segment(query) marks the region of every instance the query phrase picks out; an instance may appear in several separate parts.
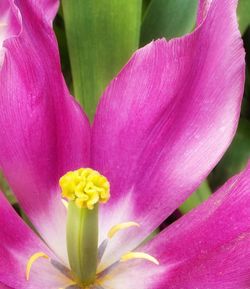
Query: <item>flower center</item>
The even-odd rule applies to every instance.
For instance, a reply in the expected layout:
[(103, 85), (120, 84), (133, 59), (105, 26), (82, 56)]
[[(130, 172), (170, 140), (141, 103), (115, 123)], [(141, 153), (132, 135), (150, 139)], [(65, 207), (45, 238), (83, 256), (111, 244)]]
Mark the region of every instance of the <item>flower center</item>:
[(102, 242), (98, 249), (98, 215), (99, 203), (106, 203), (110, 197), (110, 185), (106, 177), (94, 170), (89, 168), (82, 168), (77, 170), (68, 172), (60, 178), (59, 183), (63, 200), (67, 208), (67, 247), (70, 270), (63, 265), (52, 259), (42, 252), (35, 253), (29, 258), (26, 269), (26, 279), (29, 280), (31, 268), (34, 262), (41, 258), (47, 258), (54, 267), (73, 280), (73, 285), (65, 288), (102, 288), (99, 284), (103, 278), (109, 274), (118, 263), (128, 261), (132, 259), (143, 259), (154, 263), (158, 265), (159, 261), (152, 256), (142, 252), (128, 252), (122, 255), (120, 260), (106, 268), (101, 269), (100, 263), (107, 247), (112, 238), (122, 230), (126, 230), (132, 227), (140, 227), (138, 223), (131, 221), (118, 224), (112, 227), (107, 233), (107, 238)]

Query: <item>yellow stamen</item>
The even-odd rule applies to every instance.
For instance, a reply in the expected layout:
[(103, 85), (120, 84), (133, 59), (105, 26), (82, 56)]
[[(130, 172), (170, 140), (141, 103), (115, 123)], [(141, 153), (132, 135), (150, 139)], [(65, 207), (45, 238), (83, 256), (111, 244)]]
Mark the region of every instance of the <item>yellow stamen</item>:
[(134, 226), (139, 227), (141, 226), (138, 223), (134, 222), (123, 222), (125, 223), (121, 223), (114, 226), (109, 230), (108, 234), (108, 238), (112, 239), (114, 235), (121, 230), (129, 228)]
[(76, 205), (80, 208), (87, 208), (91, 210), (95, 207), (93, 206), (99, 202), (105, 203), (109, 200), (110, 196), (110, 186), (108, 180), (98, 172), (89, 168), (82, 168), (77, 170), (68, 172), (63, 176), (61, 177), (59, 182), (62, 192), (62, 197), (66, 198), (70, 201), (74, 201)]
[(26, 280), (28, 281), (29, 279), (31, 268), (33, 264), (37, 259), (42, 258), (49, 259), (49, 258), (45, 253), (41, 252), (36, 252), (38, 253), (33, 254), (29, 259), (27, 263), (26, 270)]
[(159, 261), (157, 259), (150, 255), (142, 252), (129, 252), (125, 254), (121, 257), (120, 261), (123, 262), (125, 262), (129, 260), (136, 259), (144, 259), (149, 261), (157, 265), (159, 265)]

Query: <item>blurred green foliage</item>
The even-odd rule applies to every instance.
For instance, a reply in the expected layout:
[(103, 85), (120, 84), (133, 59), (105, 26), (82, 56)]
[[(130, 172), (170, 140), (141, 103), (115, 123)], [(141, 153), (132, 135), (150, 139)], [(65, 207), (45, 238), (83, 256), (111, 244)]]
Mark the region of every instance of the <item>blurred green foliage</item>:
[(72, 83), (72, 76), (70, 66), (70, 62), (68, 48), (66, 37), (64, 20), (63, 17), (62, 13), (62, 9), (60, 7), (60, 9), (56, 18), (55, 17), (54, 26), (54, 30), (56, 34), (57, 39), (60, 50), (60, 54), (62, 70), (63, 73), (66, 81), (70, 90), (72, 91), (73, 90)]
[(134, 50), (138, 49), (141, 17), (142, 0), (135, 0), (131, 1), (123, 0), (77, 0), (71, 1), (67, 0), (63, 0), (62, 5), (69, 51), (73, 80), (74, 95), (84, 107), (87, 114), (92, 120), (100, 96), (110, 80), (114, 77), (129, 58)]
[(208, 199), (212, 192), (208, 182), (206, 179), (195, 192), (181, 205), (180, 210), (182, 213), (186, 213), (190, 211), (192, 209), (197, 206), (201, 203), (207, 199)]
[(197, 8), (198, 0), (152, 0), (147, 6), (143, 19), (141, 29), (141, 45), (144, 45), (148, 43), (153, 39), (164, 37), (167, 39), (172, 39), (170, 38), (181, 36), (191, 31), (195, 27)]
[(250, 23), (250, 1), (248, 0), (239, 0), (238, 9), (237, 13), (238, 17), (239, 27), (242, 34), (242, 36), (245, 32)]
[(242, 118), (240, 121), (238, 129), (235, 137), (231, 145), (225, 154), (220, 162), (209, 176), (210, 185), (215, 189), (222, 185), (224, 182), (244, 168), (247, 162), (250, 157), (250, 121)]
[(8, 185), (7, 181), (6, 181), (4, 176), (2, 172), (0, 170), (0, 191), (4, 192), (5, 195), (11, 204), (15, 204), (17, 203), (16, 199), (12, 193), (12, 192)]

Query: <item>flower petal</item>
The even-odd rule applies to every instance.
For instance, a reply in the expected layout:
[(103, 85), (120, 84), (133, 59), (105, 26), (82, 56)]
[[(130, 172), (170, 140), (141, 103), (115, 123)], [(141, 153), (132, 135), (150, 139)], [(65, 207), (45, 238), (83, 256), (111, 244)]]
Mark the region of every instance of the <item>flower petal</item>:
[(120, 264), (112, 273), (113, 279), (106, 281), (106, 286), (117, 287), (123, 289), (133, 288), (134, 284), (143, 289), (163, 289), (167, 288), (176, 289), (248, 289), (250, 285), (250, 209), (249, 205), (250, 201), (250, 164), (245, 171), (229, 180), (224, 186), (207, 201), (194, 210), (177, 221), (161, 233), (147, 245), (137, 249), (153, 256), (160, 262), (160, 266), (153, 266), (153, 264), (138, 260)]
[(210, 3), (211, 5), (212, 0), (199, 0), (198, 5), (197, 23), (197, 25), (200, 25), (205, 18), (209, 9)]
[(250, 287), (250, 209), (249, 205), (250, 199), (250, 163), (245, 171), (229, 180), (225, 185), (206, 202), (190, 213), (183, 217), (163, 232), (148, 245), (142, 249), (158, 258), (161, 264), (167, 268), (168, 272), (164, 280), (159, 280), (159, 284), (155, 284), (153, 288), (166, 288), (164, 287), (192, 289), (194, 288), (201, 289), (245, 289)]
[(54, 18), (55, 17), (59, 7), (59, 0), (42, 0), (44, 1), (38, 0), (34, 0), (32, 6), (33, 4), (34, 9), (43, 16), (44, 16), (50, 21), (51, 25)]
[(47, 259), (38, 259), (33, 265), (29, 281), (26, 280), (26, 266), (29, 259), (33, 254), (40, 251), (54, 258), (53, 253), (48, 248), (28, 226), (24, 224), (20, 217), (16, 213), (4, 197), (0, 192), (0, 244), (1, 242), (0, 251), (0, 282), (7, 286), (18, 289), (32, 289), (57, 288), (62, 287), (70, 281), (53, 267)]
[(18, 14), (18, 10), (14, 4), (15, 3), (8, 1), (10, 0), (2, 0), (0, 3), (0, 66), (1, 68), (4, 59), (5, 49), (3, 46), (3, 44), (5, 40), (10, 38), (19, 34), (21, 29), (20, 24), (20, 18), (18, 22), (19, 15)]
[(11, 287), (7, 286), (5, 286), (5, 285), (0, 283), (0, 289), (13, 289)]
[(237, 127), (244, 84), (244, 53), (236, 19), (236, 0), (214, 0), (202, 24), (190, 35), (169, 41), (159, 40), (148, 45), (137, 52), (117, 77), (113, 80), (101, 99), (94, 122), (93, 133), (93, 166), (107, 176), (111, 184), (111, 200), (103, 207), (100, 227), (104, 235), (114, 223), (134, 221), (142, 225), (140, 230), (131, 230), (131, 234), (123, 233), (114, 241), (105, 260), (115, 260), (121, 252), (117, 249), (124, 243), (124, 250), (133, 248), (156, 227), (193, 192), (216, 164), (230, 143)]
[(32, 1), (18, 1), (19, 12), (22, 17), (22, 31), (17, 37), (6, 40), (4, 45), (6, 49), (4, 62), (0, 72), (0, 128), (0, 164), (9, 183), (23, 208), (43, 238), (54, 251), (66, 262), (67, 258), (65, 235), (66, 213), (60, 197), (58, 183), (60, 177), (67, 171), (88, 165), (90, 132), (88, 121), (79, 106), (69, 94), (62, 77), (56, 40), (50, 24), (40, 19), (37, 15)]
[[(33, 13), (36, 13), (38, 17), (45, 18), (51, 26), (55, 16), (56, 16), (59, 6), (59, 0), (42, 0), (44, 1), (38, 0), (30, 0), (27, 2), (30, 2), (33, 10)], [(19, 6), (23, 5), (21, 3), (19, 4), (18, 2), (18, 6)], [(12, 1), (14, 0), (10, 0), (8, 1)]]

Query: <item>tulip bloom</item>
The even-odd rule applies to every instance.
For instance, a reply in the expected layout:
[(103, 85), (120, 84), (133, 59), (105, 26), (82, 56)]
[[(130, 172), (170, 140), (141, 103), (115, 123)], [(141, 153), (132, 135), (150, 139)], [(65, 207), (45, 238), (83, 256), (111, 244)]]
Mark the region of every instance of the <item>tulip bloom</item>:
[[(173, 224), (144, 246), (141, 242), (194, 191), (219, 160), (230, 143), (237, 127), (244, 85), (244, 53), (236, 18), (236, 0), (226, 0), (200, 1), (197, 26), (193, 33), (170, 41), (158, 40), (137, 51), (128, 63), (107, 88), (99, 103), (93, 125), (90, 125), (84, 113), (68, 92), (61, 73), (58, 49), (51, 24), (58, 5), (57, 0), (1, 0), (0, 7), (0, 165), (20, 204), (32, 222), (39, 236), (23, 223), (2, 195), (0, 195), (0, 287), (24, 289), (64, 288), (163, 289), (246, 289), (250, 287), (250, 193), (250, 167), (230, 180), (206, 202)], [(68, 201), (67, 209), (61, 200)]]

